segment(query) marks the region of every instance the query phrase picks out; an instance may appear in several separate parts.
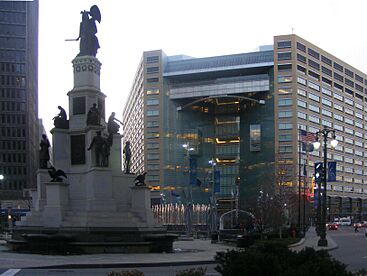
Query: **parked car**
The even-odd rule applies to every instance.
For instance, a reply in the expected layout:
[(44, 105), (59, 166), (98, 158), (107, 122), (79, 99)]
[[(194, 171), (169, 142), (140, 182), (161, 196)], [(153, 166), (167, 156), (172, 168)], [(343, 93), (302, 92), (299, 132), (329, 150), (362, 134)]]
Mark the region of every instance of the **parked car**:
[(340, 226), (350, 226), (352, 225), (351, 220), (350, 218), (340, 218), (339, 223)]
[(367, 227), (367, 221), (359, 221), (361, 222), (357, 222), (353, 224), (354, 229), (355, 228), (358, 228)]
[(328, 230), (338, 230), (339, 226), (338, 223), (332, 222), (333, 223), (329, 223), (328, 226)]

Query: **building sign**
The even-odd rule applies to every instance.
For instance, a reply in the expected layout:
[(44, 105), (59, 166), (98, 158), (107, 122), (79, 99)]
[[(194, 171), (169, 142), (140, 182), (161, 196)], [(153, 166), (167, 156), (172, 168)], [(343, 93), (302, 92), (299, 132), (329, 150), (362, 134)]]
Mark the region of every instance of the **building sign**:
[(336, 162), (328, 162), (328, 179), (327, 177), (328, 182), (335, 182), (336, 180)]
[(250, 126), (250, 151), (254, 152), (255, 151), (260, 151), (261, 149), (261, 128), (260, 124), (253, 124), (251, 125)]

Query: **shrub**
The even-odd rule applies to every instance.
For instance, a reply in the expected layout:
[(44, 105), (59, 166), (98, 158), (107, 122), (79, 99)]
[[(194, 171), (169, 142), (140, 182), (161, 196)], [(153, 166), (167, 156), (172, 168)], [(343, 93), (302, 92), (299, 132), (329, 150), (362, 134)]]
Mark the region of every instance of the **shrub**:
[(289, 250), (285, 244), (270, 244), (261, 245), (238, 251), (233, 250), (225, 252), (218, 252), (215, 258), (218, 263), (216, 270), (224, 276), (244, 276), (248, 275), (255, 276), (291, 276), (295, 275), (300, 276), (317, 275), (330, 276), (348, 276), (354, 274), (347, 271), (345, 265), (334, 259), (325, 251), (316, 251), (311, 248), (307, 248), (297, 253)]
[(200, 267), (199, 268), (195, 268), (187, 269), (180, 271), (179, 270), (176, 274), (176, 276), (205, 276), (206, 274), (206, 268)]
[(118, 272), (115, 272), (113, 271), (106, 275), (109, 276), (144, 276), (144, 273), (138, 270), (137, 270), (133, 269), (135, 270), (130, 270)]

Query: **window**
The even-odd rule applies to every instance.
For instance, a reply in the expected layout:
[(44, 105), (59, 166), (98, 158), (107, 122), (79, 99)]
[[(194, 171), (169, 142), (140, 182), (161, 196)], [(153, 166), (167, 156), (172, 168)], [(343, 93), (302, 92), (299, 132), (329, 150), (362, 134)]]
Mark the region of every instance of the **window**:
[(359, 128), (363, 129), (363, 124), (357, 121), (355, 121), (355, 126)]
[(297, 68), (298, 72), (302, 73), (302, 74), (306, 75), (307, 71), (306, 68), (303, 67), (299, 65), (297, 65)]
[(309, 116), (309, 121), (319, 124), (320, 123), (320, 119), (317, 117), (310, 115)]
[(346, 153), (348, 153), (353, 154), (354, 152), (355, 151), (351, 148), (345, 147), (344, 149)]
[(287, 106), (292, 105), (292, 99), (288, 98), (281, 98), (280, 100), (279, 98), (278, 105), (279, 106)]
[(148, 164), (147, 167), (148, 170), (159, 170), (160, 169), (160, 165), (158, 164)]
[(347, 118), (345, 118), (345, 122), (350, 125), (354, 125), (354, 120)]
[(345, 81), (344, 80), (343, 76), (342, 76), (339, 74), (335, 72), (334, 73), (334, 78), (339, 81), (341, 82)]
[(147, 83), (157, 83), (159, 80), (159, 78), (147, 78)]
[(326, 64), (330, 66), (332, 65), (332, 60), (322, 55), (321, 57), (321, 61)]
[(147, 138), (159, 138), (160, 135), (158, 131), (147, 131)]
[(292, 117), (292, 111), (279, 111), (279, 118), (287, 118)]
[(147, 116), (158, 116), (159, 114), (159, 110), (147, 110)]
[(307, 84), (307, 80), (301, 77), (297, 77), (297, 81), (298, 83), (306, 86)]
[(334, 83), (334, 88), (339, 91), (343, 92), (343, 86), (337, 83)]
[(343, 101), (344, 97), (343, 99), (343, 96), (337, 93), (334, 93), (334, 98), (340, 101)]
[(329, 96), (332, 96), (332, 91), (326, 88), (322, 87), (321, 89), (323, 94), (325, 94)]
[(149, 106), (155, 105), (159, 105), (159, 99), (155, 99), (153, 98), (151, 99), (147, 99), (146, 104)]
[(363, 110), (363, 106), (360, 104), (356, 102), (355, 105), (356, 108), (362, 110)]
[(308, 86), (313, 89), (319, 91), (320, 91), (320, 86), (317, 84), (310, 81), (309, 82)]
[(278, 92), (281, 94), (291, 94), (292, 92), (292, 91), (291, 87), (279, 87)]
[(317, 102), (321, 101), (320, 100), (319, 96), (316, 95), (312, 93), (309, 93), (309, 98)]
[(332, 128), (330, 127), (332, 127), (332, 123), (331, 122), (326, 120), (322, 120), (322, 125), (328, 127)]
[(283, 72), (287, 72), (292, 70), (292, 64), (288, 63), (290, 64), (279, 64), (278, 67), (278, 71)]
[(352, 100), (345, 97), (344, 100), (346, 104), (353, 106), (354, 104), (354, 102)]
[(334, 114), (334, 118), (337, 120), (342, 121), (344, 121), (344, 117), (338, 114)]
[(334, 63), (334, 68), (339, 71), (342, 72), (343, 72), (343, 66), (342, 66), (339, 64), (335, 62)]
[(322, 114), (329, 117), (332, 117), (332, 112), (328, 111), (330, 110), (322, 109)]
[(331, 101), (324, 98), (323, 97), (321, 101), (322, 103), (322, 104), (327, 106), (332, 107), (332, 102)]
[(302, 112), (298, 111), (297, 114), (298, 118), (300, 118), (306, 120), (307, 118), (307, 114), (306, 114)]
[(352, 134), (353, 136), (354, 132), (353, 130), (346, 127), (345, 128), (345, 132), (349, 134)]
[(159, 94), (159, 89), (157, 88), (151, 88), (146, 91), (147, 95)]
[(292, 82), (292, 77), (290, 76), (278, 76), (278, 83), (287, 83)]
[(346, 108), (345, 109), (345, 113), (352, 115), (354, 115), (354, 111), (350, 109)]
[(303, 44), (299, 42), (297, 42), (297, 49), (302, 50), (300, 51), (306, 52), (306, 46)]
[(147, 123), (147, 127), (150, 128), (155, 127), (159, 127), (159, 122), (157, 121), (148, 121)]
[(320, 113), (320, 111), (319, 107), (311, 104), (309, 104), (309, 110), (314, 111), (312, 112)]
[(297, 94), (303, 96), (305, 96), (306, 98), (307, 92), (305, 90), (298, 88), (297, 90)]
[(316, 51), (310, 48), (308, 48), (308, 54), (313, 57), (317, 59), (321, 58), (320, 57), (320, 54)]
[(362, 77), (357, 74), (355, 74), (355, 78), (358, 82), (363, 83), (363, 77)]
[(159, 160), (159, 154), (157, 153), (148, 153), (147, 156), (147, 160)]
[(332, 81), (324, 77), (322, 77), (322, 80), (323, 84), (324, 84), (330, 87), (332, 86)]
[(291, 41), (278, 41), (277, 44), (277, 48), (280, 49), (287, 48), (291, 48)]
[(280, 134), (279, 137), (279, 141), (282, 142), (287, 142), (292, 141), (292, 134)]
[(159, 143), (157, 142), (150, 142), (145, 145), (147, 145), (147, 149), (159, 149)]
[(305, 64), (306, 64), (306, 57), (298, 53), (297, 54), (297, 60)]
[(360, 85), (356, 83), (355, 82), (355, 87), (358, 91), (363, 92), (363, 87)]
[(316, 62), (310, 59), (308, 61), (308, 65), (313, 68), (319, 70), (320, 70), (320, 65)]
[(147, 74), (158, 73), (159, 71), (159, 67), (147, 67), (146, 70)]
[(159, 61), (159, 56), (149, 56), (148, 58), (147, 56), (146, 62), (149, 63), (155, 63)]
[(314, 78), (319, 81), (320, 79), (320, 78), (319, 74), (316, 73), (310, 70), (309, 71), (309, 76), (313, 78)]
[(354, 88), (354, 82), (346, 78), (345, 79), (345, 84), (346, 84), (351, 87)]
[(322, 69), (322, 73), (323, 73), (331, 77), (332, 77), (332, 71), (329, 69), (323, 66), (322, 67), (321, 71)]
[(292, 128), (292, 124), (290, 123), (279, 123), (279, 130), (291, 130)]
[(341, 131), (344, 131), (344, 127), (340, 125), (336, 124), (334, 124), (334, 129)]
[(279, 153), (292, 153), (292, 146), (280, 146), (279, 149)]
[(278, 59), (279, 61), (284, 60), (291, 60), (292, 58), (291, 52), (278, 52)]
[(355, 131), (355, 136), (361, 138), (363, 138), (363, 134), (361, 132)]
[(346, 67), (345, 70), (345, 74), (352, 78), (354, 78), (354, 73), (348, 69)]
[(297, 105), (300, 107), (307, 108), (307, 103), (306, 102), (301, 100), (297, 100)]

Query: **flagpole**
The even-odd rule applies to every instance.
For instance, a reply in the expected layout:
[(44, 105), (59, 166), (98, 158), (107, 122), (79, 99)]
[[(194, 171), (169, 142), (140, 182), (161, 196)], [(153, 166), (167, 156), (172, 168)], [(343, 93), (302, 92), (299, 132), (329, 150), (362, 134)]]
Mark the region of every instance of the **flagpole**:
[(306, 162), (304, 166), (305, 166), (304, 173), (305, 171), (304, 178), (303, 195), (303, 229), (304, 235), (306, 232), (306, 193), (305, 195), (306, 191), (307, 177), (307, 172), (306, 165), (308, 165), (308, 151), (306, 151)]

